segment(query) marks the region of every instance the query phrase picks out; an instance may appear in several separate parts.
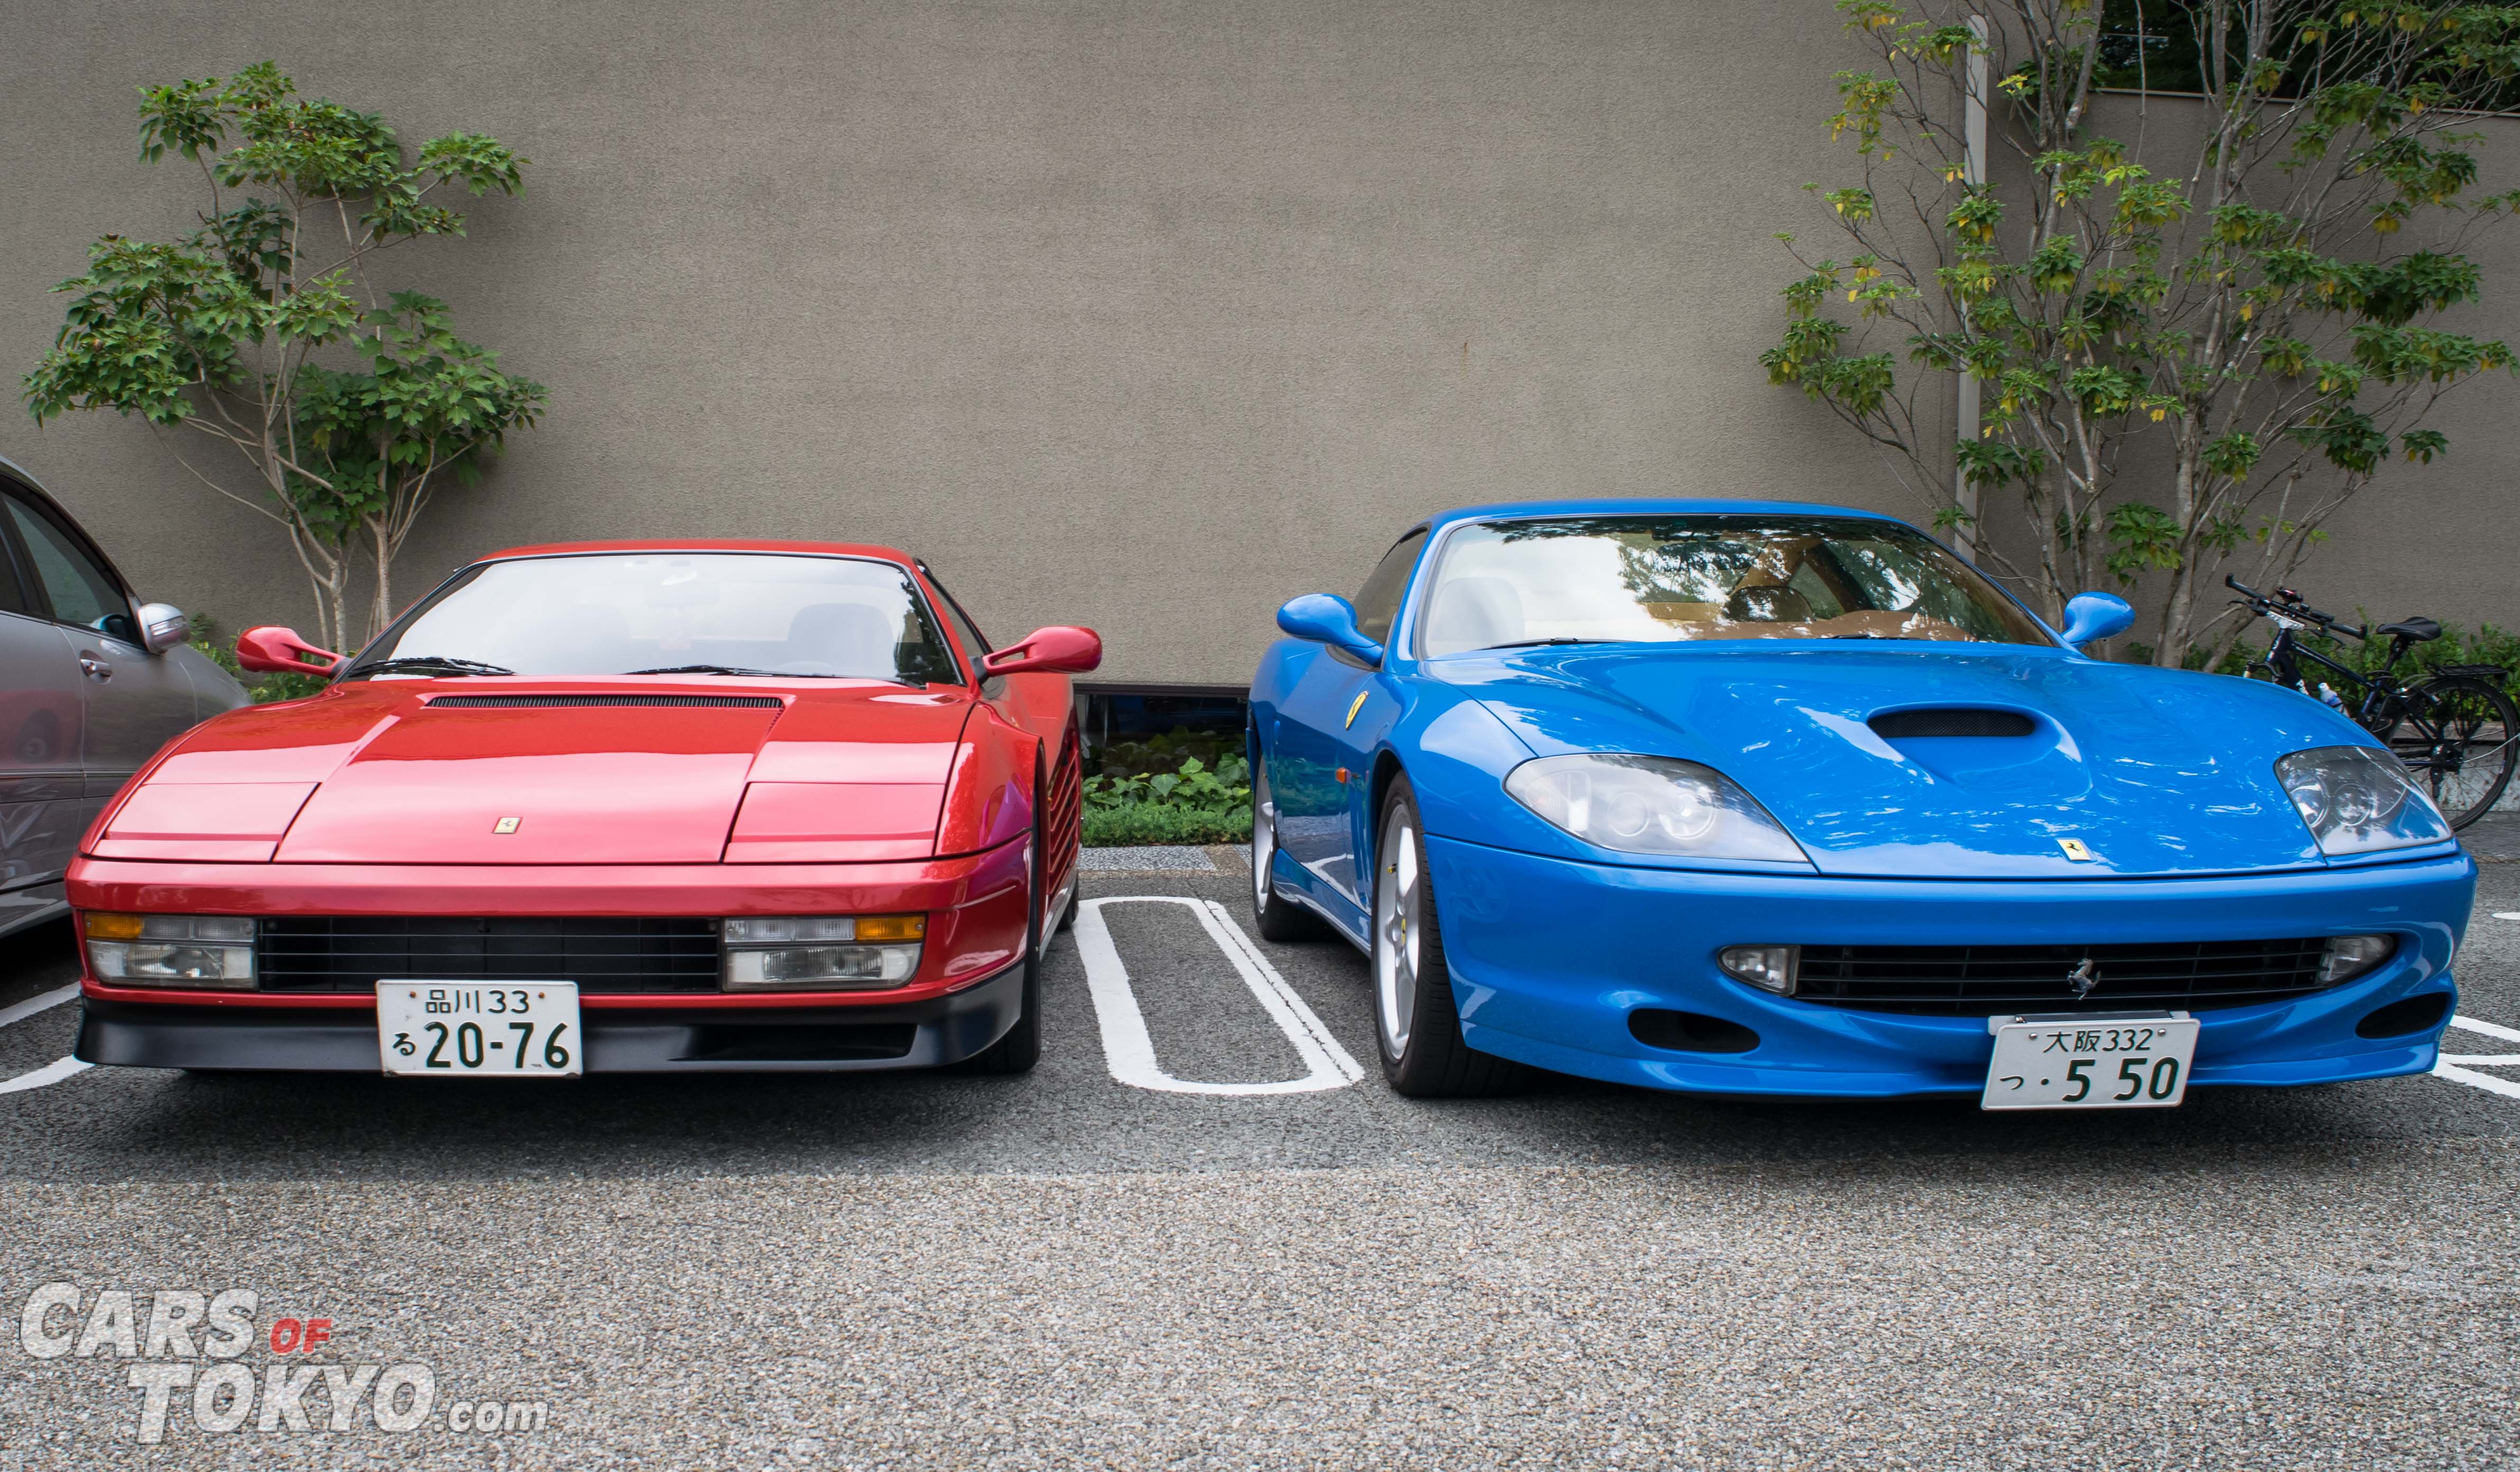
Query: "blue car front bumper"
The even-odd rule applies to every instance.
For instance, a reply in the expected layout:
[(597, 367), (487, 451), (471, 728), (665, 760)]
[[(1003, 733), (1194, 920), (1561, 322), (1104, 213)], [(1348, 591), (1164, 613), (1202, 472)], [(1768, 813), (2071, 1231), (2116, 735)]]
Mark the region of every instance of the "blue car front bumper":
[[(2396, 953), (2369, 976), (2276, 1003), (2192, 1010), (2201, 1023), (2191, 1078), (2194, 1084), (2303, 1084), (2427, 1072), (2454, 996), (2450, 964), (2467, 920), (2477, 870), (2464, 854), (2392, 864), (2231, 878), (2011, 882), (1870, 880), (1620, 867), (1546, 857), (1429, 836), (1429, 857), (1465, 1039), (1473, 1048), (1554, 1071), (1650, 1087), (1744, 1094), (1871, 1096), (1980, 1091), (1992, 1046), (1984, 1017), (1882, 1013), (1773, 995), (1722, 974), (1715, 953), (1731, 943), (1782, 943), (1810, 945), (2076, 945), (2379, 934), (2398, 937)], [(1747, 1052), (1718, 1053), (1650, 1046), (1631, 1031), (1631, 1014), (1645, 1008), (1685, 1011), (1749, 1028), (1759, 1039)], [(2429, 991), (2445, 994), (2444, 1018), (2408, 1036), (2364, 1037), (2356, 1029), (2376, 1008)]]

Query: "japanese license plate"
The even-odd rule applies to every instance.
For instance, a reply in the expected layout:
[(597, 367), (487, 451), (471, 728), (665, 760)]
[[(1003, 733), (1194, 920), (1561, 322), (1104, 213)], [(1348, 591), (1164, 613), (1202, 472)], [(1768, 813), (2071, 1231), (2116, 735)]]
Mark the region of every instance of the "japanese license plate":
[(1995, 1041), (1981, 1103), (1986, 1110), (2174, 1107), (2182, 1101), (2200, 1024), (2184, 1013), (2153, 1013), (2040, 1015), (1989, 1019)]
[(440, 1077), (506, 1076), (577, 1076), (582, 1074), (582, 1037), (577, 985), (564, 982), (455, 982), (388, 980), (378, 983), (378, 1028), (384, 1074)]

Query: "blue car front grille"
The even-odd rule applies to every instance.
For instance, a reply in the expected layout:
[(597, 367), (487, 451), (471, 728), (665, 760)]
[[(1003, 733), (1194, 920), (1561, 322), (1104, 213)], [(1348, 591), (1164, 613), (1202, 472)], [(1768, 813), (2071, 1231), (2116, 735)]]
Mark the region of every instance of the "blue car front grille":
[[(2325, 989), (2320, 977), (2326, 939), (2315, 938), (2126, 944), (1958, 946), (1806, 945), (1801, 950), (1795, 995), (1800, 1000), (1848, 1008), (1912, 1014), (1981, 1017), (2006, 1013), (2229, 1008), (2283, 1000)], [(2087, 994), (2078, 995), (2074, 976), (2088, 959), (2095, 980)]]

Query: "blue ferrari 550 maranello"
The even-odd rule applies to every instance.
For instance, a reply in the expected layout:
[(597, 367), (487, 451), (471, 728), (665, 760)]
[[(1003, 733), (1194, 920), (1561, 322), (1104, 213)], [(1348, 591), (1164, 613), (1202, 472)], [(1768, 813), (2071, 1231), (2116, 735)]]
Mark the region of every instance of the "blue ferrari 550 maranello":
[(1518, 504), (1449, 511), (1406, 532), (1350, 601), (1317, 593), (1288, 602), (1251, 687), (1255, 916), (1273, 941), (1335, 932), (1371, 955), (1382, 1063), (1394, 1087), (1413, 1096), (1501, 1091), (1533, 1067), (1649, 1086), (1724, 1092), (1864, 1096), (1976, 1092), (1989, 1109), (2162, 1107), (2191, 1084), (2294, 1084), (2418, 1073), (2433, 1067), (2477, 872), (2433, 804), (2374, 738), (2314, 699), (2264, 682), (2093, 661), (2079, 646), (2126, 628), (2132, 611), (2107, 593), (2075, 598), (2060, 635), (1939, 542), (1894, 518), (1802, 504), (1623, 500)]

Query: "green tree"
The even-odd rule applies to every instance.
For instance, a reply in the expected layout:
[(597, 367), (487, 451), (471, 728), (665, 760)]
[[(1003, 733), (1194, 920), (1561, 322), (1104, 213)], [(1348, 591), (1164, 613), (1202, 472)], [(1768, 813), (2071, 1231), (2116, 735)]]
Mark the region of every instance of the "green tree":
[(514, 429), (530, 427), (543, 411), (543, 386), (498, 372), (496, 354), (454, 337), (444, 303), (416, 293), (397, 293), (384, 310), (367, 313), (358, 346), (369, 365), (364, 372), (309, 367), (298, 407), (301, 442), (320, 474), (322, 489), (311, 499), (339, 521), (327, 523), (327, 532), (352, 526), (366, 539), (374, 570), (368, 635), (379, 633), (394, 615), (390, 567), (436, 487), (449, 478), (466, 484), (479, 480), (481, 460)]
[(338, 646), (349, 640), (348, 588), (357, 546), (375, 558), (377, 593), (369, 633), (389, 614), (390, 562), (441, 477), (471, 478), (508, 431), (531, 426), (545, 402), (541, 386), (498, 372), (495, 356), (452, 337), (443, 303), (412, 294), (382, 295), (373, 278), (379, 254), (416, 238), (463, 234), (465, 216), (439, 202), (459, 186), (473, 196), (521, 193), (524, 160), (487, 136), (454, 132), (426, 143), (411, 162), (381, 115), (297, 96), (292, 81), (268, 62), (218, 77), (141, 88), (141, 159), (154, 163), (171, 152), (197, 165), (208, 198), (198, 228), (172, 244), (105, 236), (89, 248), (88, 272), (56, 288), (73, 299), (53, 346), (22, 386), (36, 422), (75, 410), (111, 410), (173, 432), (177, 457), (202, 484), (265, 517), (285, 533), (315, 594), (317, 641)]
[[(1874, 65), (1840, 72), (1832, 133), (1854, 146), (1857, 177), (1837, 188), (1807, 186), (1830, 207), (1846, 256), (1813, 259), (1782, 235), (1805, 273), (1784, 290), (1789, 321), (1764, 361), (1773, 382), (1801, 389), (1872, 439), (1936, 515), (2053, 619), (2070, 595), (2106, 577), (2144, 586), (2156, 662), (2175, 666), (2216, 635), (2213, 589), (2226, 570), (2279, 582), (2394, 455), (2428, 462), (2448, 445), (2424, 421), (2446, 390), (2481, 372), (2514, 366), (2509, 346), (2434, 326), (2439, 313), (2481, 297), (2480, 270), (2462, 252), (2473, 231), (2510, 215), (2520, 195), (2481, 195), (2466, 115), (2506, 104), (2520, 60), (2520, 6), (2276, 0), (1838, 0)], [(2094, 92), (2156, 90), (2155, 69), (2189, 95), (2146, 99), (2134, 145), (2095, 132)], [(1939, 386), (1958, 373), (1976, 381), (1987, 403), (1981, 437), (1955, 445)], [(1986, 77), (1988, 178), (1972, 177), (1964, 133), (1973, 60)]]

